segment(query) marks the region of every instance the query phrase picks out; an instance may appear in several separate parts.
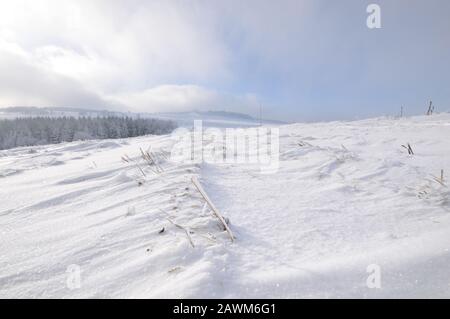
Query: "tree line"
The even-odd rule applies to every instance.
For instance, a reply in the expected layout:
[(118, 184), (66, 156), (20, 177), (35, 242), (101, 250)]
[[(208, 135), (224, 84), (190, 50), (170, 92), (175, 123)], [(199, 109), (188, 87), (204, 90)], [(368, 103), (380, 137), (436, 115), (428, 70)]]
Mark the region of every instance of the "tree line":
[(119, 117), (109, 116), (107, 117), (62, 117), (56, 118), (42, 117), (7, 119), (0, 120), (0, 149), (6, 149), (23, 146), (29, 146), (70, 142), (78, 140), (103, 139), (109, 139), (133, 137), (152, 134), (157, 135), (165, 134), (169, 133), (176, 128), (175, 122), (156, 119), (135, 119), (127, 117)]

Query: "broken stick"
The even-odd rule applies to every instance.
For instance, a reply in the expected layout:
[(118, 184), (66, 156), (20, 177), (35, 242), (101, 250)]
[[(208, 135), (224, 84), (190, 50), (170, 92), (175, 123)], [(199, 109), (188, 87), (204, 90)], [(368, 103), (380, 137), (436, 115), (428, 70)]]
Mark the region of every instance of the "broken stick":
[(235, 238), (231, 230), (228, 226), (226, 222), (223, 217), (215, 206), (210, 199), (206, 193), (196, 177), (192, 177), (192, 182), (204, 199), (208, 204), (216, 217), (218, 218), (225, 228), (225, 229), (228, 233), (231, 239), (233, 242)]

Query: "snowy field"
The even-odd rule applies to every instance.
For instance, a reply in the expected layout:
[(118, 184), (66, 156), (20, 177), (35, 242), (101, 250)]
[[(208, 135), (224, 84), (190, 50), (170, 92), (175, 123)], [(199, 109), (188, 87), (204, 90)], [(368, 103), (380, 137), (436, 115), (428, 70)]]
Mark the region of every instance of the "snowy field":
[[(175, 142), (170, 136), (150, 136), (119, 140), (87, 141), (0, 151), (0, 297), (5, 298), (116, 298), (312, 298), (450, 297), (450, 193), (447, 181), (450, 177), (450, 114), (397, 119), (382, 118), (358, 121), (284, 125), (280, 127), (280, 168), (275, 174), (262, 175), (244, 165), (180, 164), (171, 161), (167, 155)], [(220, 212), (228, 218), (236, 239), (233, 244), (209, 210), (204, 208), (204, 201), (191, 182), (193, 176), (197, 177)], [(379, 265), (381, 287), (370, 289), (366, 283), (369, 265)], [(158, 158), (161, 170), (144, 164), (140, 150), (150, 148)], [(79, 288), (67, 285), (74, 265), (81, 270)], [(411, 155), (401, 146), (409, 143), (415, 153)], [(189, 230), (193, 248), (184, 229)], [(439, 179), (444, 169), (444, 181)]]

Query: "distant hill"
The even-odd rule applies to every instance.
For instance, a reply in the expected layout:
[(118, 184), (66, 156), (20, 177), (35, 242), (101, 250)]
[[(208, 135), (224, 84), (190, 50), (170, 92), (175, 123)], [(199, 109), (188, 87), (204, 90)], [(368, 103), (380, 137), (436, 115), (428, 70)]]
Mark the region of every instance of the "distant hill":
[[(112, 116), (138, 118), (151, 118), (175, 121), (179, 126), (189, 127), (192, 126), (195, 120), (202, 120), (205, 127), (250, 127), (259, 125), (261, 121), (247, 114), (223, 111), (203, 111), (181, 112), (149, 113), (118, 112), (114, 111), (86, 109), (71, 107), (46, 107), (42, 108), (36, 107), (25, 107), (17, 106), (0, 109), (0, 118), (34, 117), (38, 116), (57, 117), (101, 117)], [(262, 119), (262, 124), (267, 125), (285, 124), (283, 122)]]

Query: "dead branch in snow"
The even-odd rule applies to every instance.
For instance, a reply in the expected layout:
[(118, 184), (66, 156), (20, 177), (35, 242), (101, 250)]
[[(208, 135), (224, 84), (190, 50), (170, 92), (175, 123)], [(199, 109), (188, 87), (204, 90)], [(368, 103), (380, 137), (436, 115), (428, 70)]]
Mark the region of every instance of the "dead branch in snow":
[(225, 229), (228, 233), (231, 239), (233, 242), (235, 238), (230, 228), (229, 228), (227, 223), (219, 211), (212, 202), (208, 196), (199, 182), (196, 177), (192, 177), (192, 182), (204, 199), (206, 201), (216, 217), (217, 217), (224, 227)]

